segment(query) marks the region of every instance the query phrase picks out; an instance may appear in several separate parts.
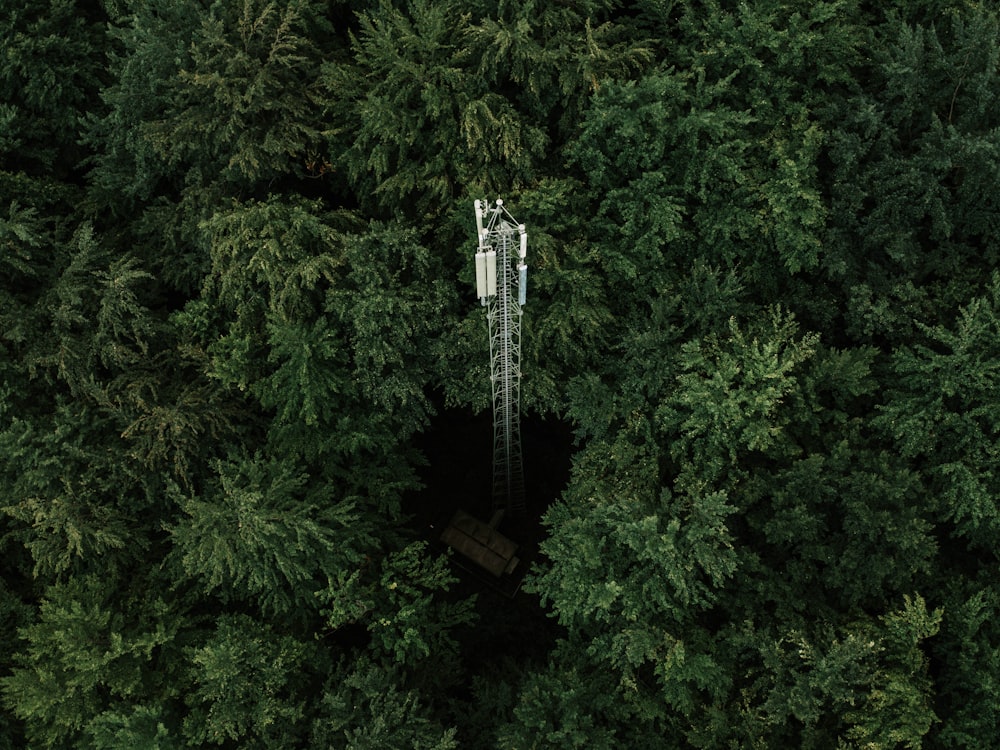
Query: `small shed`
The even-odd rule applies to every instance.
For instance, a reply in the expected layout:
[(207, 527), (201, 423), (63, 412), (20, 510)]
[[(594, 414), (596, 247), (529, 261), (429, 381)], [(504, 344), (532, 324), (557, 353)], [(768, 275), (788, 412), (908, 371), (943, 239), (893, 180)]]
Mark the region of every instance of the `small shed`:
[(520, 561), (515, 555), (518, 545), (498, 532), (495, 527), (499, 522), (502, 513), (496, 514), (489, 524), (482, 522), (461, 509), (455, 511), (447, 526), (440, 536), (440, 540), (498, 578), (502, 575), (512, 573)]

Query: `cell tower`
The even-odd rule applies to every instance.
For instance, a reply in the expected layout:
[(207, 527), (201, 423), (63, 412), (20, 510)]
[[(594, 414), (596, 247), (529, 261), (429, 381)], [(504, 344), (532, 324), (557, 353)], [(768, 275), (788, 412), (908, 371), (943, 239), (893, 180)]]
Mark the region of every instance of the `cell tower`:
[(516, 514), (524, 509), (524, 484), (519, 417), (521, 317), (526, 300), (526, 263), (527, 236), (525, 225), (519, 224), (504, 206), (500, 198), (491, 208), (482, 200), (474, 201), (478, 236), (478, 249), (475, 257), (477, 290), (482, 305), (486, 307), (490, 347), (493, 412), (493, 478), (492, 491), (493, 511)]

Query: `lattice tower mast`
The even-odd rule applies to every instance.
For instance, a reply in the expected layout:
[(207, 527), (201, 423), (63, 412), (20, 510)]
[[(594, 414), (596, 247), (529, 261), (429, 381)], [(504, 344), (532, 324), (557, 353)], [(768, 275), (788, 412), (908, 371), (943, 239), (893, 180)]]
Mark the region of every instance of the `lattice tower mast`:
[(526, 300), (526, 265), (527, 233), (524, 225), (518, 223), (505, 207), (501, 198), (491, 208), (482, 200), (474, 201), (479, 242), (476, 257), (477, 292), (483, 306), (487, 307), (491, 365), (490, 373), (493, 405), (493, 509), (516, 513), (524, 509), (524, 483), (519, 418), (521, 317)]

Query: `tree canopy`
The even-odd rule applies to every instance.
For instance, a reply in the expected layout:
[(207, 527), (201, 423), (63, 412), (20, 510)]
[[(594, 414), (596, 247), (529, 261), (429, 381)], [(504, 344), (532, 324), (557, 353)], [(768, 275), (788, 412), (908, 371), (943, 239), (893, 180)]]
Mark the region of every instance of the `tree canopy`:
[[(995, 549), (1000, 515), (1000, 9), (972, 0), (702, 0), (386, 0), (347, 3), (340, 0), (23, 0), (0, 8), (0, 711), (0, 748), (229, 748), (987, 748), (1000, 737), (1000, 565)], [(529, 227), (531, 284), (522, 327), (523, 418), (565, 426), (568, 480), (528, 509), (523, 590), (508, 601), (457, 565), (426, 526), (430, 515), (487, 508), (489, 474), (463, 462), (467, 446), (438, 425), (471, 424), (489, 409), (488, 336), (474, 290), (472, 200), (501, 197)], [(550, 488), (555, 463), (527, 454), (528, 482)]]

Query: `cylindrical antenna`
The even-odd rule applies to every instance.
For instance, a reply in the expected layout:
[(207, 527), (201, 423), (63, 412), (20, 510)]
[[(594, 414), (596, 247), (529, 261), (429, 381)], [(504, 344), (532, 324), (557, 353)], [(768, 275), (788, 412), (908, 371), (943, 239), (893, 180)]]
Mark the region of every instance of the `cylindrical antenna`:
[(486, 252), (481, 251), (476, 253), (475, 259), (476, 263), (476, 273), (477, 295), (483, 302), (488, 295), (487, 266)]
[(484, 252), (486, 269), (486, 296), (491, 297), (497, 295), (497, 253), (493, 250)]

